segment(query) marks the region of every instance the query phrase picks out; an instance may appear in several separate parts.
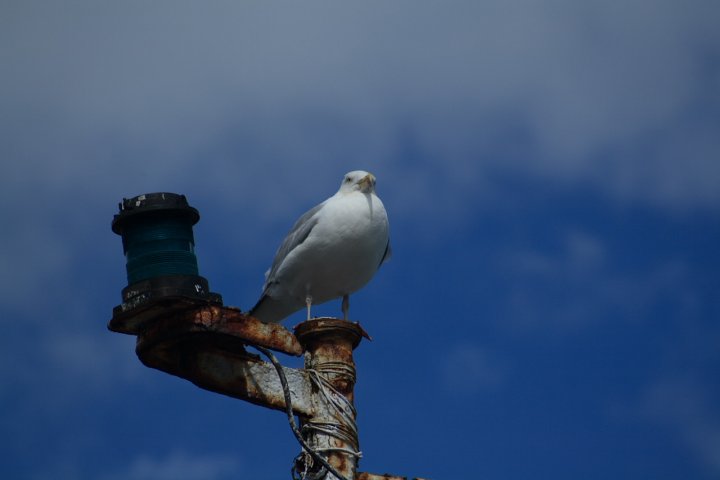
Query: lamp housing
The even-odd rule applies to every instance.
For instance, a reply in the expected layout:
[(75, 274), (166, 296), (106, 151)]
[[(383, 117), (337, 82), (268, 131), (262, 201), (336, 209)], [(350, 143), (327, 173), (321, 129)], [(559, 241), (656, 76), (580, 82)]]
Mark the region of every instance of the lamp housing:
[(119, 213), (114, 216), (111, 227), (113, 232), (121, 236), (126, 262), (127, 285), (122, 291), (123, 303), (113, 309), (113, 318), (133, 314), (136, 310), (164, 300), (186, 299), (192, 303), (222, 305), (222, 296), (209, 291), (208, 281), (199, 274), (193, 231), (193, 227), (200, 219), (199, 211), (189, 205), (184, 195), (166, 192), (157, 192), (124, 199), (119, 204)]

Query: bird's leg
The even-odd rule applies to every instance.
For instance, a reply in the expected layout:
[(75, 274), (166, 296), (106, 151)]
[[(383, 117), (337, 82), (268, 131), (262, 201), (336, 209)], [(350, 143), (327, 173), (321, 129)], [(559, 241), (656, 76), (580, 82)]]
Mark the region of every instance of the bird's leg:
[(312, 296), (308, 294), (309, 295), (306, 295), (307, 318), (308, 322), (311, 318), (311, 310), (312, 300)]
[(342, 304), (341, 309), (342, 307), (343, 316), (344, 320), (348, 321), (349, 301), (349, 295), (347, 294), (343, 296)]

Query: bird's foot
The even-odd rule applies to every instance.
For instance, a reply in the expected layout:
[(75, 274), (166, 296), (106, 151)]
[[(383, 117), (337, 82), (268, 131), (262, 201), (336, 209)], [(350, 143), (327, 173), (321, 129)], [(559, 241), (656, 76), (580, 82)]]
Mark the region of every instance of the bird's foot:
[(346, 321), (350, 320), (349, 319), (349, 295), (344, 295), (343, 298), (342, 303), (342, 307), (343, 319)]
[(311, 318), (311, 313), (312, 297), (311, 295), (307, 295), (306, 297), (307, 317), (308, 322)]

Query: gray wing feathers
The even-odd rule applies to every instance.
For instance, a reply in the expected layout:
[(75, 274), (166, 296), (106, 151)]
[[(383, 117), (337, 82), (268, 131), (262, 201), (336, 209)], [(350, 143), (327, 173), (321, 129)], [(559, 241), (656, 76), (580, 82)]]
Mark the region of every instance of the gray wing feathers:
[(276, 253), (271, 267), (266, 273), (266, 279), (264, 289), (273, 281), (276, 273), (283, 261), (291, 251), (304, 242), (318, 221), (316, 215), (319, 210), (324, 206), (325, 201), (309, 210), (300, 217), (291, 229)]

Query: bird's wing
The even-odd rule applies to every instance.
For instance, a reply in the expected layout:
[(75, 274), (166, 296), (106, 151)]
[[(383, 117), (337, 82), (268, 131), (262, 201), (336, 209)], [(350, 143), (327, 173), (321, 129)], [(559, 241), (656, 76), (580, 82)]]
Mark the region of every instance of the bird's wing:
[(322, 202), (305, 213), (299, 218), (285, 238), (276, 253), (271, 267), (266, 273), (266, 279), (264, 287), (265, 288), (272, 283), (278, 270), (289, 253), (304, 242), (318, 222), (317, 214), (322, 209), (326, 202)]
[(382, 257), (378, 266), (378, 268), (384, 263), (390, 259), (392, 255), (392, 250), (389, 238), (388, 239), (388, 240), (385, 251)]

